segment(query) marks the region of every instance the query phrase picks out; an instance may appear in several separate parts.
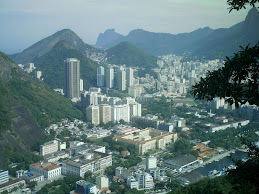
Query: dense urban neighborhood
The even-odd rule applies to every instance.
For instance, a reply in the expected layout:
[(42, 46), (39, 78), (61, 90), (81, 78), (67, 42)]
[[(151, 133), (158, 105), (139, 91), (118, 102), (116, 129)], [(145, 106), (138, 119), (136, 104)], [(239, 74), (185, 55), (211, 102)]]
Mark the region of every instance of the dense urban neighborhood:
[[(86, 44), (76, 33), (69, 29), (63, 29), (41, 40), (19, 53), (7, 55), (0, 51), (0, 194), (14, 193), (63, 194), (97, 194), (120, 193), (124, 194), (165, 193), (258, 193), (259, 104), (258, 102), (259, 16), (255, 1), (245, 20), (231, 27), (213, 30), (208, 27), (198, 29), (189, 33), (174, 34), (149, 32), (137, 28), (124, 36), (110, 29), (100, 34), (94, 46)], [(234, 1), (227, 1), (231, 9), (242, 9), (244, 5), (236, 5)], [(239, 43), (248, 47), (238, 50)], [(244, 68), (241, 63), (251, 66)], [(233, 54), (229, 57), (224, 56), (229, 53)]]

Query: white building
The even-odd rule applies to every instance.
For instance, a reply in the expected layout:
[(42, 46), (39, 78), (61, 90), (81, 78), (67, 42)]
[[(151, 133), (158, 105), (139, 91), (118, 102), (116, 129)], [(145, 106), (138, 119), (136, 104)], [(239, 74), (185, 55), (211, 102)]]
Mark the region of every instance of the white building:
[(93, 173), (102, 171), (106, 169), (107, 167), (112, 166), (112, 155), (108, 155), (103, 153), (86, 153), (85, 155), (81, 155), (62, 162), (62, 174), (67, 175), (74, 175), (82, 177), (84, 177), (84, 174), (88, 171), (94, 172)]
[(89, 193), (96, 194), (98, 193), (98, 189), (97, 189), (96, 185), (90, 182), (88, 182), (84, 180), (80, 180), (76, 182), (76, 186), (75, 193)]
[(143, 173), (136, 174), (136, 179), (138, 182), (138, 190), (147, 189), (153, 189), (154, 185), (153, 181), (153, 177), (148, 173), (145, 172)]
[(127, 184), (130, 188), (131, 189), (135, 189), (133, 188), (138, 189), (139, 188), (139, 184), (138, 181), (133, 177), (135, 176), (129, 176), (127, 179)]
[(55, 140), (50, 141), (45, 143), (42, 145), (40, 145), (40, 155), (43, 156), (47, 154), (50, 154), (58, 151), (59, 149), (59, 141), (55, 139)]
[(102, 87), (104, 86), (104, 77), (105, 79), (104, 74), (104, 67), (100, 66), (97, 68), (97, 86)]
[(0, 168), (0, 184), (1, 184), (5, 183), (9, 181), (9, 174), (8, 170), (1, 170)]
[(80, 91), (81, 93), (84, 89), (83, 84), (84, 84), (83, 79), (80, 79)]
[(114, 69), (110, 67), (106, 69), (106, 87), (109, 88), (113, 88), (114, 86)]
[(17, 178), (20, 178), (24, 180), (25, 180), (26, 184), (30, 184), (29, 183), (34, 181), (39, 182), (44, 181), (44, 176), (41, 174), (34, 172), (27, 172), (23, 173), (23, 175)]
[(88, 121), (95, 125), (96, 125), (100, 124), (99, 113), (99, 106), (88, 106), (90, 107), (86, 108), (86, 116)]
[(126, 69), (126, 83), (127, 87), (131, 87), (133, 85), (134, 81), (133, 69), (129, 67), (129, 68)]
[(112, 121), (115, 122), (119, 122), (121, 119), (125, 121), (125, 122), (129, 122), (130, 120), (130, 109), (129, 105), (123, 104), (125, 105), (114, 105), (112, 108)]
[(152, 157), (150, 156), (146, 158), (146, 169), (148, 170), (157, 168), (157, 158), (156, 157)]
[(96, 182), (97, 186), (99, 186), (100, 189), (107, 188), (109, 187), (109, 181), (107, 176), (102, 175), (96, 178)]
[(16, 187), (18, 188), (22, 188), (25, 184), (25, 181), (21, 179), (17, 178), (19, 179), (15, 179), (7, 182), (0, 185), (0, 193), (4, 192), (5, 191), (11, 192), (12, 189)]
[(142, 111), (141, 104), (140, 104), (136, 102), (134, 103), (129, 105), (130, 107), (130, 120), (132, 116), (141, 116)]
[(30, 171), (38, 173), (43, 175), (45, 179), (46, 178), (49, 179), (57, 176), (61, 174), (61, 166), (59, 165), (54, 164), (46, 162), (40, 162), (42, 163), (37, 163), (31, 164), (29, 168), (30, 170)]
[(122, 91), (126, 90), (126, 72), (124, 70), (120, 69), (119, 69), (116, 75), (117, 79), (117, 86), (118, 90)]
[(40, 71), (35, 71), (35, 75), (34, 73), (36, 79), (40, 79), (42, 75), (42, 72)]

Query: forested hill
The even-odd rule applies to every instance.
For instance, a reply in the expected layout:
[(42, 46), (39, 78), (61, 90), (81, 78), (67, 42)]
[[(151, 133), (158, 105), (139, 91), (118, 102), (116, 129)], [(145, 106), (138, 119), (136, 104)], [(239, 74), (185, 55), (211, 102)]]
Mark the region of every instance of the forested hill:
[(55, 46), (57, 42), (63, 40), (67, 42), (75, 48), (80, 51), (84, 54), (88, 53), (99, 52), (99, 50), (83, 42), (83, 41), (76, 33), (69, 29), (64, 29), (54, 33), (54, 34), (43, 39), (26, 49), (20, 53), (15, 54), (11, 56), (13, 60), (17, 63), (21, 63), (24, 64), (30, 62), (31, 62), (37, 57), (38, 57), (42, 56), (48, 52)]
[(110, 63), (119, 65), (124, 64), (126, 64), (128, 66), (136, 66), (149, 68), (150, 67), (155, 67), (157, 63), (158, 58), (147, 53), (139, 49), (133, 45), (128, 42), (122, 42), (117, 45), (107, 50), (107, 62)]
[(65, 73), (64, 60), (67, 58), (77, 58), (80, 62), (80, 76), (84, 81), (84, 88), (86, 89), (92, 86), (96, 86), (96, 71), (98, 64), (90, 59), (84, 55), (77, 49), (69, 43), (65, 41), (59, 41), (50, 51), (42, 56), (37, 58), (33, 61), (37, 69), (37, 70), (41, 70), (43, 75), (44, 81), (47, 84), (52, 88), (64, 88), (65, 77)]
[(33, 145), (44, 137), (43, 127), (48, 127), (51, 123), (59, 121), (63, 118), (82, 118), (83, 116), (82, 112), (73, 105), (70, 100), (56, 93), (45, 84), (40, 81), (34, 79), (28, 74), (21, 69), (8, 57), (4, 54), (0, 52), (0, 165), (3, 161), (3, 157), (2, 153), (6, 146), (13, 147), (21, 152), (29, 151)]

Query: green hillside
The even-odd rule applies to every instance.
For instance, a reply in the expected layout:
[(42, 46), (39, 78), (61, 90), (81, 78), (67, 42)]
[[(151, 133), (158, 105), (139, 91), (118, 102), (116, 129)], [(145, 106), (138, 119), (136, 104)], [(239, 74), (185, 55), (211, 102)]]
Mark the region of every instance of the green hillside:
[(64, 76), (65, 71), (64, 70), (64, 60), (67, 58), (76, 58), (80, 60), (80, 76), (84, 81), (84, 88), (88, 88), (96, 85), (96, 71), (98, 64), (85, 56), (78, 50), (65, 41), (60, 41), (47, 53), (33, 61), (38, 70), (41, 70), (43, 75), (44, 81), (47, 84), (52, 88), (64, 88), (65, 77)]
[(144, 52), (128, 42), (122, 42), (117, 45), (107, 50), (107, 62), (110, 63), (119, 65), (124, 64), (126, 64), (128, 66), (149, 67), (155, 67), (157, 62), (158, 58), (149, 54)]
[(44, 133), (42, 128), (49, 126), (52, 123), (59, 121), (63, 118), (76, 118), (83, 119), (83, 113), (75, 107), (70, 100), (56, 93), (45, 84), (40, 81), (34, 79), (28, 74), (21, 69), (10, 59), (2, 53), (0, 53), (0, 164), (3, 159), (1, 154), (7, 144), (22, 152), (30, 150), (32, 146), (44, 137)]

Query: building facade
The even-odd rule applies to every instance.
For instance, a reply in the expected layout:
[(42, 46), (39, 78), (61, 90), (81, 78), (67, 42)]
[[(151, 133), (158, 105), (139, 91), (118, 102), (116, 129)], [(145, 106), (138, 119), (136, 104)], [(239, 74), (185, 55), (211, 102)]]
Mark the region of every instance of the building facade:
[(133, 69), (129, 67), (129, 68), (126, 69), (126, 83), (127, 87), (131, 87), (134, 83), (134, 80)]
[(73, 58), (69, 58), (65, 60), (65, 96), (71, 99), (79, 99), (80, 95), (80, 61), (77, 59)]
[(0, 168), (0, 184), (3, 184), (9, 181), (9, 174), (8, 170), (1, 170)]
[(90, 107), (86, 108), (86, 116), (88, 121), (95, 125), (96, 125), (100, 124), (99, 111), (99, 106), (88, 106)]
[(117, 80), (116, 78), (117, 82), (117, 86), (118, 90), (122, 91), (126, 90), (126, 74), (125, 70), (121, 69), (119, 69), (116, 75), (118, 76), (116, 76)]
[(105, 104), (101, 104), (99, 107), (100, 120), (100, 124), (101, 122), (105, 124), (111, 121), (113, 119), (111, 118), (112, 112), (112, 107), (109, 105)]
[(99, 87), (103, 87), (104, 85), (105, 76), (104, 73), (104, 67), (100, 66), (97, 68), (97, 86)]
[(109, 66), (106, 70), (106, 88), (114, 88), (114, 69), (110, 67)]
[(93, 173), (102, 171), (106, 169), (107, 167), (112, 166), (112, 155), (109, 155), (101, 153), (96, 153), (90, 154), (92, 153), (88, 153), (84, 156), (78, 156), (62, 162), (62, 174), (67, 175), (74, 175), (82, 177), (84, 177), (84, 174), (88, 171), (94, 172)]
[(30, 171), (35, 172), (44, 176), (44, 178), (45, 178), (49, 179), (57, 176), (61, 174), (61, 166), (59, 165), (54, 164), (46, 162), (41, 162), (43, 163), (35, 163), (30, 165), (29, 167)]

